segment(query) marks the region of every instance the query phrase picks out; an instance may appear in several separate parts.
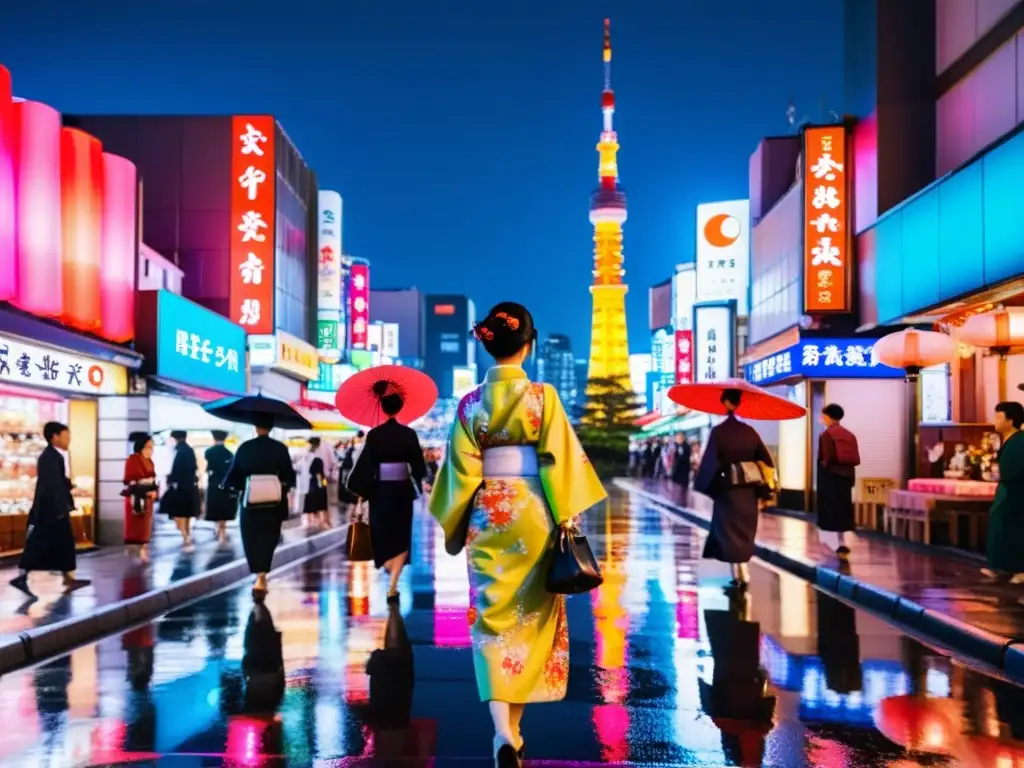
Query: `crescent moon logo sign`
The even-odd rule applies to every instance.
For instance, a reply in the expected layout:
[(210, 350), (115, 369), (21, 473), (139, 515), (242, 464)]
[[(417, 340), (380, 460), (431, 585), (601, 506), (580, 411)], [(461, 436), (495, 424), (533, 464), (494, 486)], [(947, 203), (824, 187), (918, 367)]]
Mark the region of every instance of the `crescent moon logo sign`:
[(726, 214), (716, 214), (710, 218), (704, 226), (703, 235), (708, 244), (716, 248), (725, 248), (735, 243), (741, 233), (741, 226), (739, 221), (736, 217)]
[(98, 389), (102, 386), (104, 379), (104, 372), (102, 368), (94, 365), (89, 368), (87, 374), (87, 378), (89, 382), (94, 388)]

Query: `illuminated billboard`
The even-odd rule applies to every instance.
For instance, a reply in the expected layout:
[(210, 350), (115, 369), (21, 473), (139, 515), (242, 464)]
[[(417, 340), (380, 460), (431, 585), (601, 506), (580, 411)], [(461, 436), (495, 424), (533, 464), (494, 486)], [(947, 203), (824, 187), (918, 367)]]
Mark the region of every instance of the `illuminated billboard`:
[(731, 301), (737, 302), (737, 313), (742, 316), (747, 315), (747, 293), (749, 278), (750, 250), (750, 211), (749, 200), (732, 200), (698, 205), (696, 215), (696, 303)]
[(231, 166), (232, 178), (230, 238), (230, 319), (245, 328), (249, 334), (264, 335), (274, 334), (276, 176), (275, 153), (275, 121), (272, 116), (233, 116), (232, 121), (232, 145)]
[(672, 297), (673, 315), (672, 324), (678, 330), (689, 330), (692, 322), (693, 306), (696, 301), (696, 270), (694, 264), (686, 264), (677, 271), (672, 280)]
[(369, 265), (365, 262), (353, 262), (350, 272), (349, 302), (350, 336), (352, 348), (359, 350), (368, 348), (368, 339), (370, 284)]
[(804, 313), (845, 312), (851, 309), (850, 231), (849, 178), (846, 166), (846, 151), (847, 131), (843, 125), (807, 128), (804, 133)]

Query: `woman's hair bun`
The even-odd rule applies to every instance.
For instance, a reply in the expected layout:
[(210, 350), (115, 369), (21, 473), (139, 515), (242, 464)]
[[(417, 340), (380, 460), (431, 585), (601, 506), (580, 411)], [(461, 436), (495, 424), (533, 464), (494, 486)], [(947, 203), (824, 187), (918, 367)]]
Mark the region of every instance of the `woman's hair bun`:
[(535, 340), (536, 332), (532, 315), (523, 305), (513, 302), (503, 302), (494, 306), (484, 319), (475, 325), (473, 333), (491, 356), (499, 360), (511, 357), (521, 349)]

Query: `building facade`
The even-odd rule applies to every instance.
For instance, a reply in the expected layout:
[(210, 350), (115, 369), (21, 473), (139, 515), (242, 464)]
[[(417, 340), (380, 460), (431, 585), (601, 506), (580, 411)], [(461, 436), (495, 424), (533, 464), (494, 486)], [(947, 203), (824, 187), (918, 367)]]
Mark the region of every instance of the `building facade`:
[(370, 294), (370, 318), (372, 323), (391, 323), (399, 325), (398, 352), (397, 359), (404, 365), (422, 368), (424, 364), (425, 328), (425, 296), (416, 287), (389, 289), (373, 289)]
[(563, 334), (551, 334), (542, 342), (537, 358), (537, 376), (540, 381), (551, 384), (556, 390), (567, 412), (573, 415), (582, 404), (579, 397), (579, 384), (576, 377), (575, 359), (569, 337)]
[(426, 300), (426, 315), (424, 323), (424, 370), (437, 384), (440, 398), (453, 398), (456, 391), (464, 390), (469, 378), (476, 382), (476, 343), (471, 337), (471, 331), (476, 321), (476, 311), (473, 301), (462, 295), (427, 295)]

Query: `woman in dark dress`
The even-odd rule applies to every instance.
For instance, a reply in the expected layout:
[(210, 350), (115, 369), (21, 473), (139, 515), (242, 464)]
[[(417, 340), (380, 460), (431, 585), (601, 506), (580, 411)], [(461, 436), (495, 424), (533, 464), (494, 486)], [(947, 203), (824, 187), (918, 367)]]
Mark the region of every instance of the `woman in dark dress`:
[(313, 525), (322, 521), (326, 514), (328, 507), (328, 485), (324, 461), (318, 454), (321, 442), (319, 438), (310, 438), (310, 452), (307, 457), (308, 467), (308, 484), (303, 502), (303, 513), (306, 517), (307, 525)]
[(413, 508), (426, 472), (422, 450), (414, 430), (397, 422), (395, 418), (405, 405), (398, 393), (381, 396), (380, 407), (389, 420), (369, 431), (363, 448), (348, 478), (347, 488), (358, 496), (369, 501), (369, 523), (375, 564), (377, 568), (386, 567), (390, 576), (388, 602), (398, 602), (398, 579), (408, 558), (411, 541)]
[(205, 519), (216, 523), (218, 543), (223, 544), (228, 540), (226, 527), (228, 521), (235, 519), (237, 512), (237, 494), (230, 490), (221, 489), (221, 485), (231, 465), (233, 455), (225, 445), (228, 433), (221, 430), (213, 430), (211, 434), (216, 444), (206, 449), (205, 454), (207, 481)]
[[(281, 537), (281, 528), (289, 513), (287, 493), (296, 485), (296, 475), (287, 446), (269, 436), (273, 423), (272, 417), (266, 416), (255, 421), (257, 436), (240, 445), (222, 485), (226, 489), (232, 489), (242, 495), (240, 527), (243, 549), (251, 572), (257, 576), (252, 590), (258, 598), (267, 593), (267, 573), (271, 570), (274, 553)], [(250, 478), (275, 475), (280, 483), (280, 496), (276, 501), (244, 506), (247, 499), (246, 488)]]
[(347, 488), (348, 477), (356, 462), (364, 439), (364, 433), (360, 430), (355, 437), (346, 446), (342, 454), (342, 459), (340, 463), (338, 490), (339, 502), (343, 507), (342, 512), (358, 503), (360, 498)]
[(171, 471), (167, 478), (167, 489), (161, 501), (161, 511), (173, 519), (182, 536), (184, 552), (193, 551), (192, 528), (192, 520), (199, 515), (201, 506), (198, 482), (198, 467), (194, 450), (187, 442), (187, 432), (179, 430), (171, 431), (171, 437), (176, 443)]
[(745, 462), (756, 462), (765, 470), (771, 471), (774, 467), (771, 456), (756, 430), (749, 425), (738, 420), (734, 413), (741, 401), (741, 391), (727, 388), (722, 394), (721, 400), (728, 413), (724, 421), (714, 427), (710, 432), (693, 485), (693, 489), (710, 497), (713, 502), (713, 514), (709, 533), (702, 557), (732, 564), (734, 585), (746, 585), (748, 578), (746, 565), (754, 554), (759, 510), (769, 491), (768, 483), (761, 489), (753, 487), (731, 487), (728, 478), (728, 467)]

